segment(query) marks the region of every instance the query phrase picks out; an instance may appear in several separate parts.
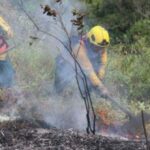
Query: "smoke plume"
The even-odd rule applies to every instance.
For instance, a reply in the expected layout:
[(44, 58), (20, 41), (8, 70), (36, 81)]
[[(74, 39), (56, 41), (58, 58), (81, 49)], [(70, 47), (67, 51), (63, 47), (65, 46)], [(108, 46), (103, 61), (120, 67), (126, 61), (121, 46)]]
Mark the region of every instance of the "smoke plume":
[[(67, 60), (71, 59), (69, 55), (63, 46), (59, 41), (52, 37), (37, 30), (35, 24), (43, 31), (54, 35), (63, 41), (63, 43), (67, 43), (67, 37), (58, 20), (54, 18), (44, 15), (40, 5), (49, 5), (60, 13), (64, 24), (70, 36), (75, 32), (70, 21), (73, 17), (71, 11), (76, 7), (81, 10), (81, 6), (78, 2), (68, 1), (63, 1), (62, 5), (58, 4), (51, 0), (39, 0), (41, 1), (33, 0), (25, 0), (27, 1), (15, 0), (12, 1), (8, 0), (4, 1), (0, 1), (0, 10), (1, 14), (9, 24), (12, 29), (14, 34), (13, 38), (7, 40), (9, 44), (10, 48), (15, 47), (9, 51), (10, 59), (12, 63), (15, 71), (15, 83), (11, 89), (9, 100), (11, 101), (4, 105), (1, 114), (5, 114), (11, 117), (23, 117), (27, 119), (32, 119), (34, 120), (39, 119), (43, 120), (49, 124), (56, 127), (61, 128), (68, 128), (85, 129), (86, 125), (85, 110), (84, 104), (81, 98), (75, 82), (72, 84), (73, 89), (68, 88), (63, 95), (58, 95), (54, 87), (55, 81), (55, 61), (57, 56), (60, 55)], [(68, 70), (64, 70), (61, 74), (65, 74)], [(13, 99), (17, 100), (14, 103)]]

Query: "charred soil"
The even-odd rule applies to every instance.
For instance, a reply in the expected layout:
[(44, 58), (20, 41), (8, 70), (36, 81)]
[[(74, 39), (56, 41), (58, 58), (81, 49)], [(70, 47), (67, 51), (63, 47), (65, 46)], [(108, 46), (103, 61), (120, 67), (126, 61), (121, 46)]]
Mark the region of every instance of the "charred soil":
[(109, 138), (103, 137), (99, 135), (88, 135), (86, 134), (72, 129), (68, 130), (62, 130), (51, 127), (43, 127), (41, 123), (37, 122), (29, 121), (18, 120), (14, 121), (0, 122), (0, 149), (3, 150), (145, 150), (146, 146), (144, 141), (125, 141), (125, 140)]

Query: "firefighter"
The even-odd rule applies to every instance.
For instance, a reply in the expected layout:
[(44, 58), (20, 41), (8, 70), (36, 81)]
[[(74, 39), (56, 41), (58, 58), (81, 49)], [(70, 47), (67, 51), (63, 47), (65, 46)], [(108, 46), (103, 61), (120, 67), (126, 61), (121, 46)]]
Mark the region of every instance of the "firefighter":
[[(10, 26), (8, 24), (3, 18), (3, 17), (0, 16), (0, 84), (1, 94), (2, 94), (5, 88), (6, 89), (7, 89), (11, 87), (13, 81), (14, 71), (10, 62), (8, 58), (7, 51), (8, 51), (8, 47), (9, 47), (6, 41), (6, 40), (8, 37), (12, 37), (13, 35), (13, 33)], [(0, 97), (1, 96), (3, 95), (0, 95)]]
[[(108, 95), (109, 93), (107, 89), (102, 82), (103, 78), (104, 80), (106, 66), (107, 62), (107, 50), (106, 50), (110, 42), (109, 35), (108, 31), (104, 28), (102, 26), (96, 25), (98, 26), (95, 26), (86, 34), (81, 38), (79, 38), (75, 36), (71, 38), (71, 39), (73, 50), (72, 52), (75, 57), (76, 55), (76, 58), (81, 66), (84, 72), (85, 73), (89, 83), (88, 85), (97, 91), (100, 92), (101, 95), (104, 96)], [(70, 79), (71, 74), (73, 78), (73, 76), (71, 72), (71, 65), (69, 70), (68, 67), (69, 64), (64, 62), (63, 59), (60, 59), (60, 56), (56, 62), (59, 63), (55, 66), (58, 67), (60, 75), (57, 74), (59, 77), (59, 80), (56, 82), (59, 82), (59, 85), (61, 84), (60, 82), (68, 80), (72, 81)], [(65, 72), (60, 70), (65, 70), (66, 74), (62, 77), (63, 73)], [(66, 86), (66, 82), (63, 86), (63, 83), (61, 87), (62, 87)], [(67, 76), (67, 79), (61, 79), (60, 78), (66, 78)], [(61, 88), (59, 87), (61, 86), (57, 86), (57, 87)], [(64, 69), (67, 68), (67, 70)]]
[(102, 81), (104, 77), (105, 73), (105, 70), (107, 62), (107, 51), (106, 49), (110, 42), (109, 35), (107, 30), (101, 26), (94, 26), (79, 42), (75, 47), (73, 50), (74, 54), (77, 56), (77, 60), (78, 60), (86, 75), (93, 87), (99, 91), (104, 96), (108, 94), (108, 92), (107, 88), (103, 85)]

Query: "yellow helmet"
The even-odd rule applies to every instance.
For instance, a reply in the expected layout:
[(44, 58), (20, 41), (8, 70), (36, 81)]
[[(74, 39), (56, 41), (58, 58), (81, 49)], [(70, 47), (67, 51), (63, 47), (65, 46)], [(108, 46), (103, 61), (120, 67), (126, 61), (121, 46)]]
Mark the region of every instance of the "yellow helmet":
[(104, 28), (100, 26), (94, 26), (87, 34), (87, 36), (90, 42), (95, 45), (102, 47), (105, 47), (109, 45), (110, 41), (109, 35), (108, 31)]

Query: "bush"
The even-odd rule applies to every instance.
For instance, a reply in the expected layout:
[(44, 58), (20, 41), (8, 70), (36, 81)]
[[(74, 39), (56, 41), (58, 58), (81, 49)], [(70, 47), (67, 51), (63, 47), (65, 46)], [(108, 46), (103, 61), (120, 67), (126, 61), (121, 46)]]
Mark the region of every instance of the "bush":
[[(102, 0), (95, 0), (93, 1), (85, 0), (86, 3), (90, 4), (88, 11), (90, 8), (90, 16), (89, 14), (90, 19), (89, 20), (90, 26), (92, 26), (96, 23), (94, 22), (101, 24), (107, 28), (108, 28), (111, 34), (112, 40), (113, 38), (113, 43), (116, 43), (121, 42), (126, 43), (126, 40), (124, 34), (127, 34), (130, 29), (134, 23), (135, 24), (138, 21), (145, 19), (149, 20), (150, 18), (149, 12), (150, 12), (149, 7), (150, 9), (150, 1), (146, 0), (140, 1), (142, 0), (125, 0), (127, 1), (122, 0), (118, 1), (119, 0), (106, 0), (108, 1)], [(99, 20), (98, 22), (96, 21)]]
[(150, 100), (150, 95), (148, 91), (150, 91), (150, 76), (149, 78), (150, 70), (149, 68), (150, 64), (150, 47), (149, 49), (150, 41), (150, 0), (125, 0), (127, 1), (122, 0), (118, 1), (119, 0), (94, 0), (92, 1), (88, 0), (84, 1), (89, 4), (88, 6), (90, 11), (88, 24), (91, 26), (95, 25), (95, 23), (102, 25), (108, 29), (110, 33), (111, 37), (111, 43), (112, 45), (109, 52), (108, 70), (106, 78), (106, 82), (109, 86), (111, 84), (116, 86), (117, 90), (122, 94), (127, 97), (131, 100), (146, 101)]
[[(108, 80), (107, 82), (118, 86), (118, 91), (123, 90), (123, 91), (127, 90), (128, 92), (129, 93), (124, 92), (122, 93), (128, 94), (123, 96), (128, 96), (128, 99), (133, 99), (141, 101), (148, 101), (150, 98), (150, 93), (149, 95), (150, 87), (150, 80), (149, 76), (150, 72), (149, 65), (150, 67), (150, 49), (146, 47), (145, 48), (143, 44), (143, 49), (140, 50), (145, 52), (139, 55), (132, 54), (128, 55), (116, 54), (116, 52), (112, 52), (108, 55), (110, 55), (109, 58), (108, 71), (106, 79)], [(119, 45), (114, 47), (116, 49), (123, 48)], [(113, 47), (112, 50), (113, 51)]]
[(25, 43), (24, 47), (20, 47), (13, 53), (11, 53), (11, 57), (10, 57), (16, 72), (16, 83), (21, 89), (25, 91), (29, 91), (35, 95), (37, 96), (39, 95), (43, 95), (48, 96), (48, 94), (46, 94), (50, 91), (50, 87), (53, 82), (54, 76), (54, 60), (52, 56), (51, 55), (50, 51), (49, 51), (45, 49), (41, 49), (38, 45), (33, 48), (29, 46)]
[(130, 29), (129, 31), (129, 35), (131, 38), (133, 42), (135, 42), (143, 38), (145, 39), (145, 44), (148, 45), (150, 44), (150, 20), (146, 19), (142, 20), (140, 20), (135, 23)]

